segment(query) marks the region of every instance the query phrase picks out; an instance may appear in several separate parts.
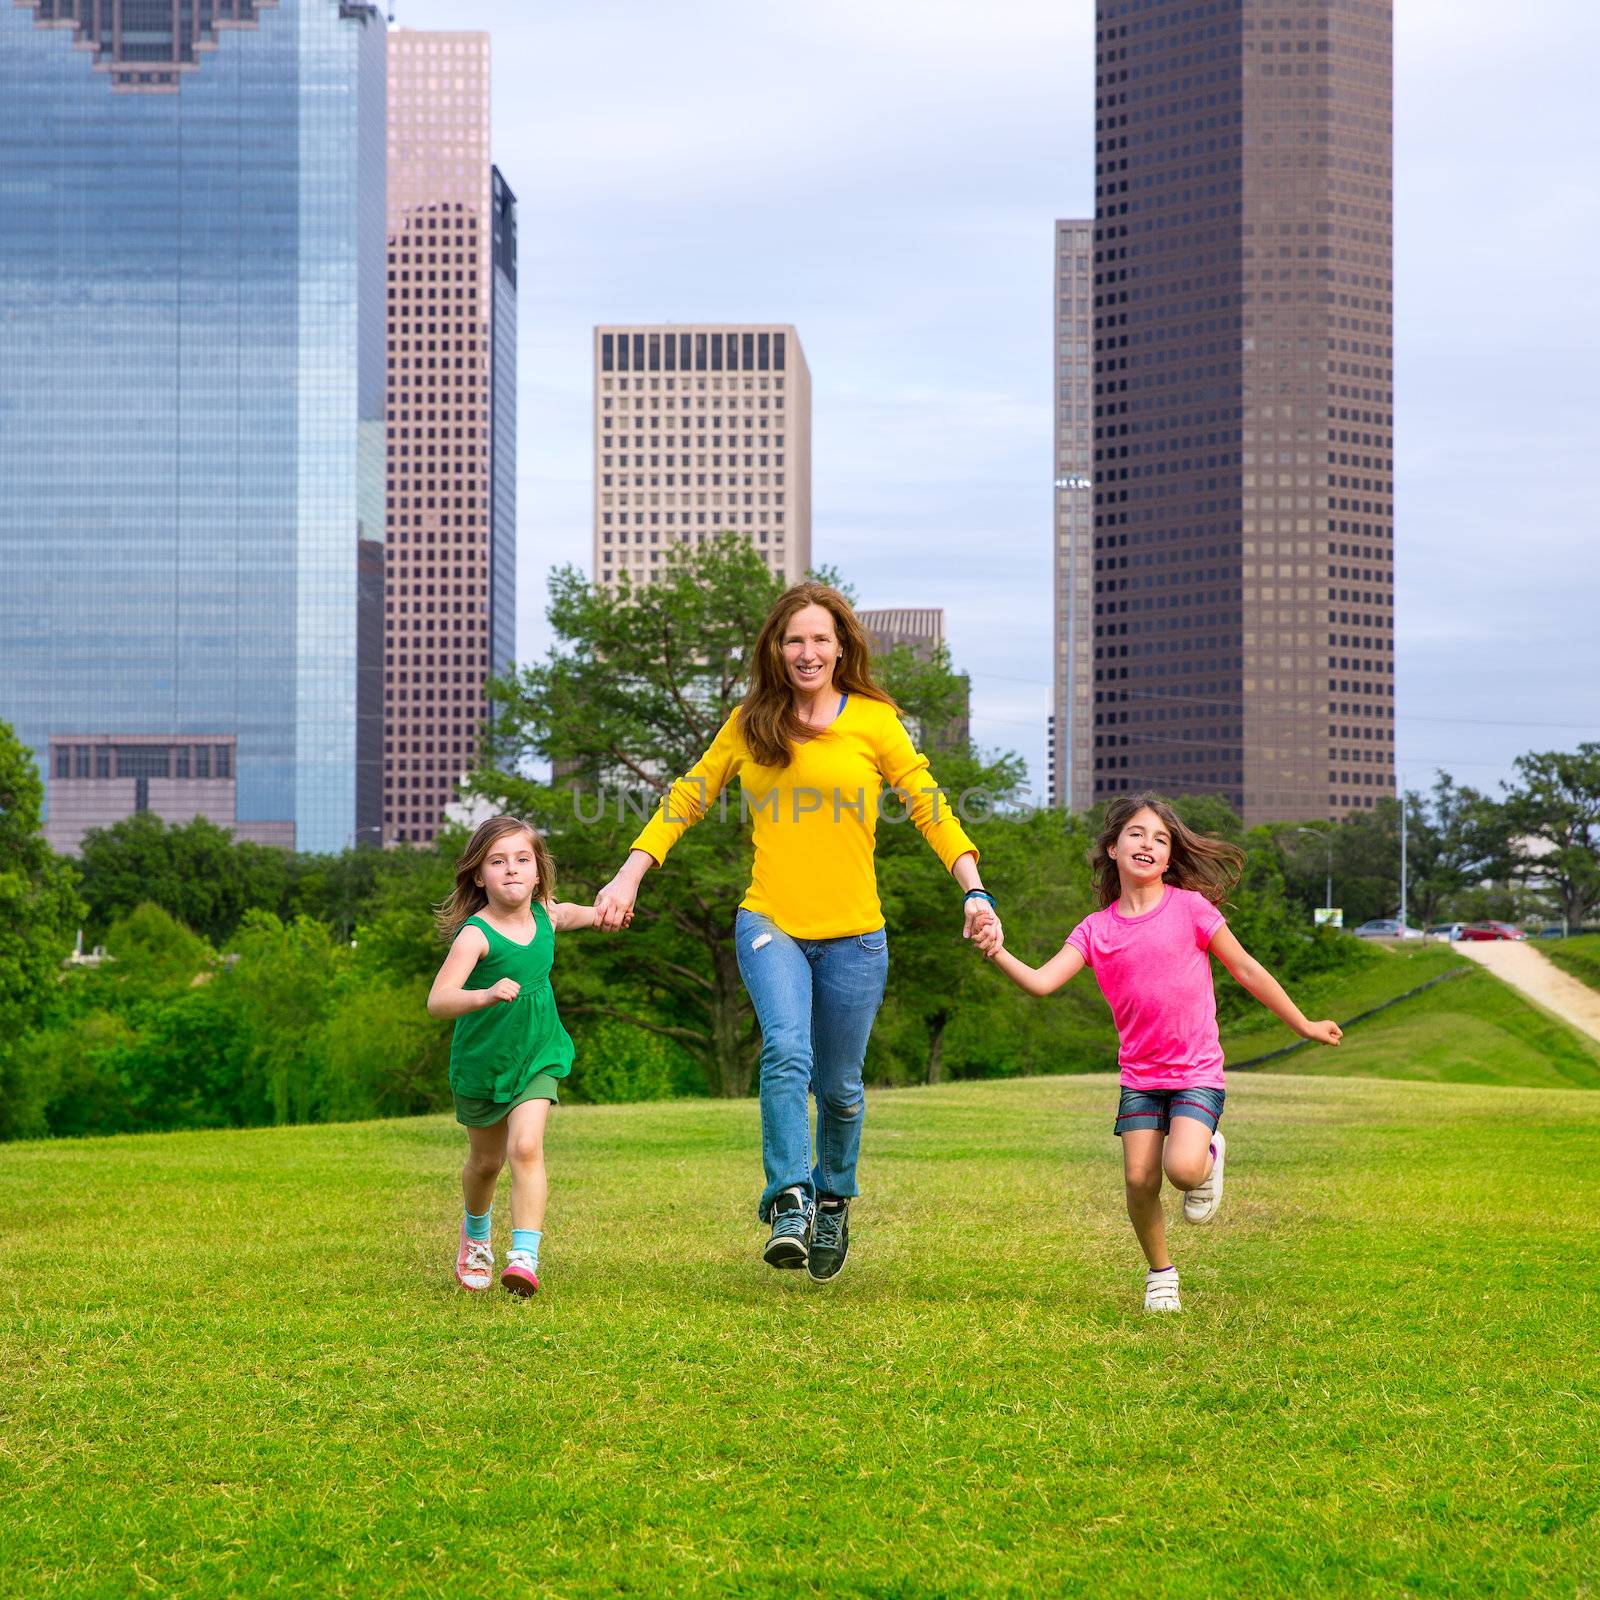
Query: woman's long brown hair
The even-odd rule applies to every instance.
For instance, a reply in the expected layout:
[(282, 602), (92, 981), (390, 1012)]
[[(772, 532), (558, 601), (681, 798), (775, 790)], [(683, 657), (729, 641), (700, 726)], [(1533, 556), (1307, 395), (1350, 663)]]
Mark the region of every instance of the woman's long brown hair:
[(513, 834), (526, 834), (531, 842), (537, 876), (534, 898), (547, 902), (552, 898), (555, 884), (555, 870), (553, 860), (543, 838), (531, 824), (509, 814), (487, 819), (476, 829), (455, 865), (455, 883), (451, 894), (433, 909), (434, 922), (440, 937), (446, 943), (452, 942), (467, 919), (481, 911), (488, 903), (487, 891), (476, 879), (489, 853), (499, 841)]
[(803, 722), (794, 708), (793, 691), (786, 669), (782, 640), (795, 613), (813, 604), (823, 607), (833, 618), (841, 653), (833, 672), (833, 686), (843, 693), (881, 701), (899, 711), (891, 697), (875, 683), (871, 673), (869, 640), (847, 599), (834, 587), (808, 580), (792, 586), (778, 598), (760, 630), (752, 654), (749, 687), (739, 710), (739, 729), (757, 763), (781, 769), (790, 763), (793, 745), (814, 736), (817, 731)]
[(1147, 792), (1113, 799), (1107, 807), (1100, 835), (1090, 854), (1096, 902), (1104, 910), (1119, 899), (1120, 885), (1116, 862), (1108, 853), (1132, 817), (1143, 808), (1154, 812), (1171, 835), (1170, 861), (1162, 877), (1175, 887), (1198, 892), (1214, 904), (1221, 904), (1239, 881), (1247, 857), (1236, 845), (1191, 830), (1176, 814), (1168, 801), (1156, 794)]

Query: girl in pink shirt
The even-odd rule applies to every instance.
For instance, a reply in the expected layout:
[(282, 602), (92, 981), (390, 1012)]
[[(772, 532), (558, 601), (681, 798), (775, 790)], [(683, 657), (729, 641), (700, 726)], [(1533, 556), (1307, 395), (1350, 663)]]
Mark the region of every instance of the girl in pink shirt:
[(1179, 1311), (1178, 1274), (1168, 1255), (1160, 1194), (1162, 1173), (1185, 1194), (1184, 1217), (1192, 1223), (1208, 1223), (1217, 1213), (1223, 1190), (1225, 1140), (1218, 1127), (1226, 1093), (1208, 952), (1215, 955), (1244, 988), (1302, 1037), (1337, 1046), (1342, 1032), (1334, 1021), (1308, 1022), (1275, 979), (1244, 950), (1216, 906), (1237, 883), (1245, 856), (1236, 846), (1191, 831), (1159, 796), (1143, 794), (1110, 801), (1099, 841), (1091, 856), (1098, 909), (1077, 925), (1057, 954), (1037, 970), (1004, 951), (995, 926), (976, 936), (980, 948), (1020, 987), (1040, 997), (1058, 989), (1086, 966), (1092, 969), (1112, 1010), (1120, 1040), (1121, 1097), (1114, 1131), (1123, 1141), (1127, 1210), (1148, 1264), (1145, 1310)]

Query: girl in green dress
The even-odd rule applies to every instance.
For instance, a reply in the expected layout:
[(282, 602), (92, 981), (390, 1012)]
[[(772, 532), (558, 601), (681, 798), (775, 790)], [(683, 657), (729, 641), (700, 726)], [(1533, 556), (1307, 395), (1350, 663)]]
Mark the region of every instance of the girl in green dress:
[(557, 1082), (571, 1070), (574, 1046), (560, 1020), (549, 978), (556, 932), (594, 925), (593, 908), (554, 900), (555, 868), (544, 841), (529, 824), (502, 815), (480, 825), (456, 865), (455, 890), (435, 911), (436, 925), (451, 945), (427, 999), (430, 1016), (455, 1019), (449, 1072), (458, 1121), (468, 1130), (469, 1151), (462, 1175), (464, 1211), (458, 1242), (456, 1278), (467, 1290), (486, 1290), (492, 1281), (494, 1261), (490, 1238), (492, 1200), (500, 1172), (509, 1160), (512, 1177), (512, 1244), (500, 1282), (511, 1292), (529, 1296), (538, 1288), (537, 1261), (549, 1191), (542, 1143), (550, 1107), (558, 1101)]

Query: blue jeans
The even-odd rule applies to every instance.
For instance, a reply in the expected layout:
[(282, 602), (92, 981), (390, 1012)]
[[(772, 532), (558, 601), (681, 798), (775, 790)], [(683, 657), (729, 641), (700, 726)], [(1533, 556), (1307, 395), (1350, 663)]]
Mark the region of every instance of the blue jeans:
[[(864, 1113), (863, 1062), (873, 1022), (884, 996), (888, 966), (886, 931), (822, 940), (797, 940), (764, 916), (741, 908), (736, 916), (735, 937), (738, 965), (761, 1027), (760, 1098), (765, 1185), (758, 1209), (761, 1220), (769, 1221), (773, 1199), (786, 1188), (798, 1187), (812, 1200), (819, 1194), (845, 1198), (857, 1195), (856, 1168)], [(808, 1093), (816, 1094), (817, 1136), (813, 1161)]]

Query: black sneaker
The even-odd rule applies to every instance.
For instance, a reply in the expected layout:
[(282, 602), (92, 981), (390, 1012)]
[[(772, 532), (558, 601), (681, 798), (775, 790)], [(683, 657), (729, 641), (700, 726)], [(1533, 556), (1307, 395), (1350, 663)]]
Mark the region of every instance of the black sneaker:
[(823, 1200), (816, 1209), (807, 1264), (808, 1274), (814, 1282), (827, 1282), (837, 1277), (845, 1265), (849, 1246), (848, 1212), (849, 1200)]
[(797, 1188), (789, 1188), (780, 1193), (773, 1202), (771, 1236), (763, 1252), (763, 1259), (776, 1268), (800, 1268), (807, 1264), (809, 1243), (814, 1207)]

